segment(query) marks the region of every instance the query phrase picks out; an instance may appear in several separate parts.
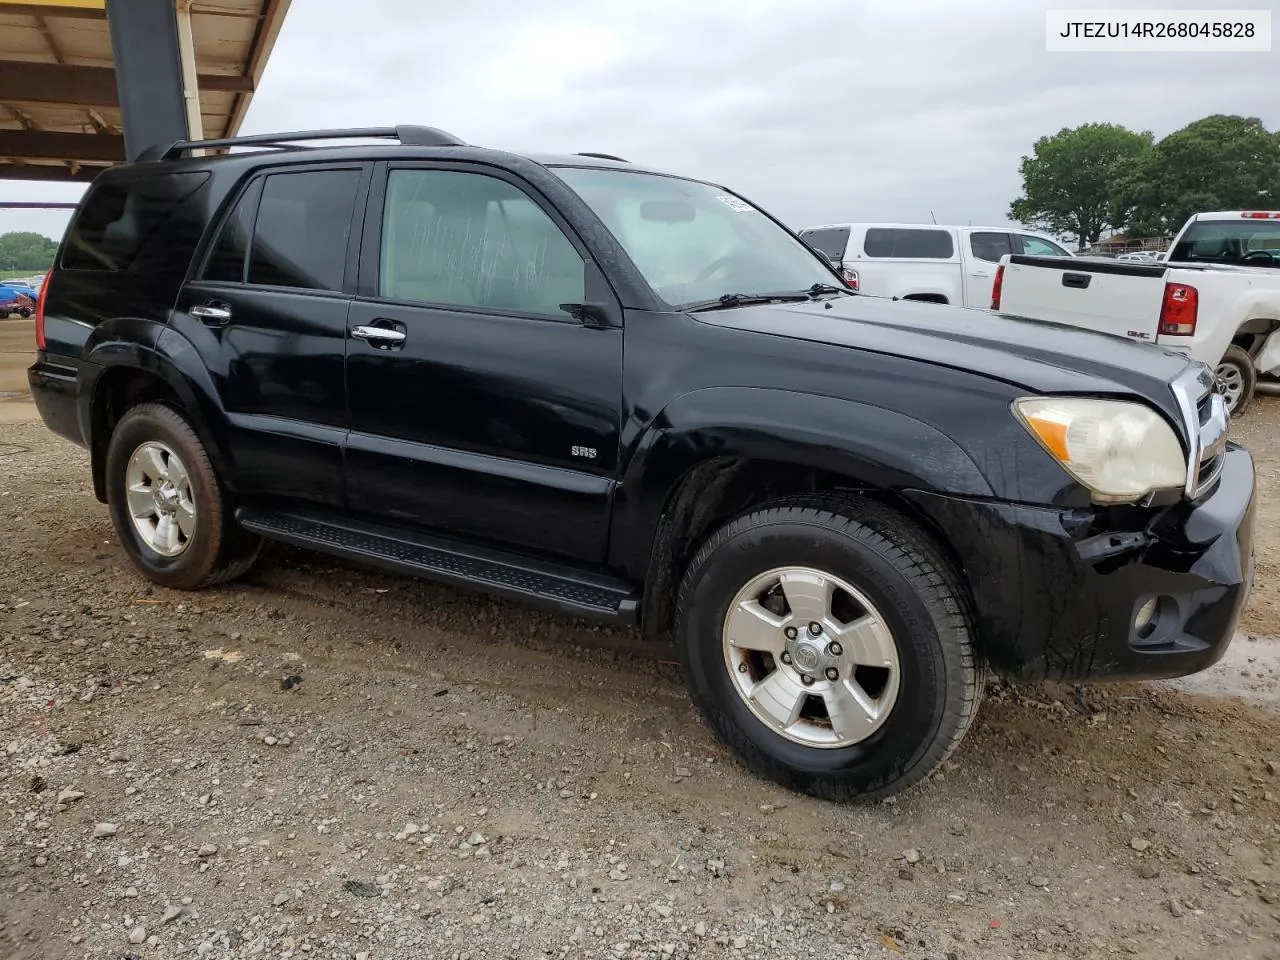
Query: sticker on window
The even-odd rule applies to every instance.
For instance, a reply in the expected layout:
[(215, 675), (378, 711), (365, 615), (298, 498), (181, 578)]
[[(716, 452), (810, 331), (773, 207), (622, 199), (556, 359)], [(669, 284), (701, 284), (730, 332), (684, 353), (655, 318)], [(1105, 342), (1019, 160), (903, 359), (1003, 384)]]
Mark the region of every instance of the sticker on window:
[(735, 196), (729, 195), (717, 195), (718, 200), (736, 212), (753, 212), (754, 208), (749, 204)]

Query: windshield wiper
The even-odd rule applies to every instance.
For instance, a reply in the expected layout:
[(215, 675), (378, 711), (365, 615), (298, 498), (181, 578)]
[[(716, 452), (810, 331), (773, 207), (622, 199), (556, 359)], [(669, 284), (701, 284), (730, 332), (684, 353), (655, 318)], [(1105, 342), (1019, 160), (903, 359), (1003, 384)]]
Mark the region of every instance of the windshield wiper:
[(755, 294), (733, 293), (725, 294), (713, 300), (699, 301), (681, 305), (680, 309), (686, 312), (703, 312), (712, 310), (729, 309), (749, 305), (780, 302), (794, 302), (806, 300), (810, 295), (806, 292), (782, 292), (780, 293), (761, 293)]
[(809, 297), (816, 297), (825, 294), (834, 294), (857, 295), (857, 292), (847, 287), (843, 287), (825, 283), (814, 283), (806, 292)]

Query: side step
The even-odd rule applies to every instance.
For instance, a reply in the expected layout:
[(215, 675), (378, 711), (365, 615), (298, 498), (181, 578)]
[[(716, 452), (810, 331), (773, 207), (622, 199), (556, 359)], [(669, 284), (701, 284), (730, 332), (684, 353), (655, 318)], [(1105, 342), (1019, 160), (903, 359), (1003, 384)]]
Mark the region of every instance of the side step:
[(628, 583), (611, 577), (516, 554), (472, 545), (465, 542), (343, 517), (339, 518), (300, 512), (281, 512), (242, 506), (234, 515), (242, 527), (267, 538), (379, 566), (405, 574), (473, 588), (577, 616), (631, 624), (638, 622), (639, 595)]

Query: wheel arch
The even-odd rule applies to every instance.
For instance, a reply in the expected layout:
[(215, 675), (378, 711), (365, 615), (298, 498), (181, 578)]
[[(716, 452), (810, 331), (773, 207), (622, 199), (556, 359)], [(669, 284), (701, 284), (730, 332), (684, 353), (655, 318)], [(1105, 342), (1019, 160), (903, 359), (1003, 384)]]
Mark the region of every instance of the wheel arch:
[(671, 628), (674, 592), (686, 564), (706, 536), (729, 518), (765, 502), (800, 493), (858, 494), (883, 502), (913, 519), (954, 556), (939, 529), (901, 494), (914, 489), (989, 497), (992, 489), (968, 455), (937, 429), (904, 414), (852, 401), (762, 388), (710, 388), (675, 400), (640, 440), (619, 489), (611, 538), (610, 563), (645, 584), (641, 618), (645, 635), (658, 636)]
[[(95, 497), (104, 504), (107, 498), (105, 473), (106, 455), (115, 428), (130, 408), (147, 401), (166, 402), (178, 408), (190, 421), (220, 478), (229, 477), (230, 456), (225, 446), (216, 442), (216, 434), (211, 428), (211, 419), (222, 411), (203, 363), (188, 373), (187, 367), (161, 349), (171, 331), (167, 330), (152, 345), (144, 342), (105, 341), (94, 346), (86, 356), (100, 372), (87, 388), (88, 402), (82, 405), (82, 434), (88, 438)], [(173, 334), (184, 345), (194, 354), (194, 349), (180, 336)]]

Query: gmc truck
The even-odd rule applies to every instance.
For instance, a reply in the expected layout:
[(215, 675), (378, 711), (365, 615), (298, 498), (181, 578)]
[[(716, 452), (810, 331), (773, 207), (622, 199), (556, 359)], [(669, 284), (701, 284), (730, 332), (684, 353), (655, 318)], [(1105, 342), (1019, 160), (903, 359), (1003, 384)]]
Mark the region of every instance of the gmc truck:
[(1280, 211), (1231, 211), (1198, 214), (1189, 219), (1173, 242), (1166, 261), (1148, 264), (1096, 258), (1059, 259), (1013, 255), (1002, 258), (993, 287), (992, 308), (1010, 315), (1086, 327), (1173, 350), (1214, 367), (1233, 416), (1242, 414), (1251, 403), (1258, 376), (1280, 372)]
[(1208, 668), (1227, 648), (1252, 583), (1255, 480), (1250, 453), (1228, 441), (1228, 413), (1208, 367), (1186, 357), (1084, 331), (1029, 324), (977, 310), (866, 297), (848, 290), (826, 258), (732, 189), (596, 154), (527, 156), (471, 145), (435, 128), (403, 126), (172, 143), (97, 176), (74, 215), (38, 303), (31, 389), (47, 427), (86, 448), (94, 488), (131, 563), (156, 585), (179, 590), (209, 588), (245, 573), (267, 539), (541, 605), (574, 617), (630, 626), (679, 647), (690, 692), (710, 728), (749, 769), (796, 790), (835, 800), (884, 797), (921, 781), (957, 746), (979, 708), (987, 668), (1022, 680), (1172, 677)]

